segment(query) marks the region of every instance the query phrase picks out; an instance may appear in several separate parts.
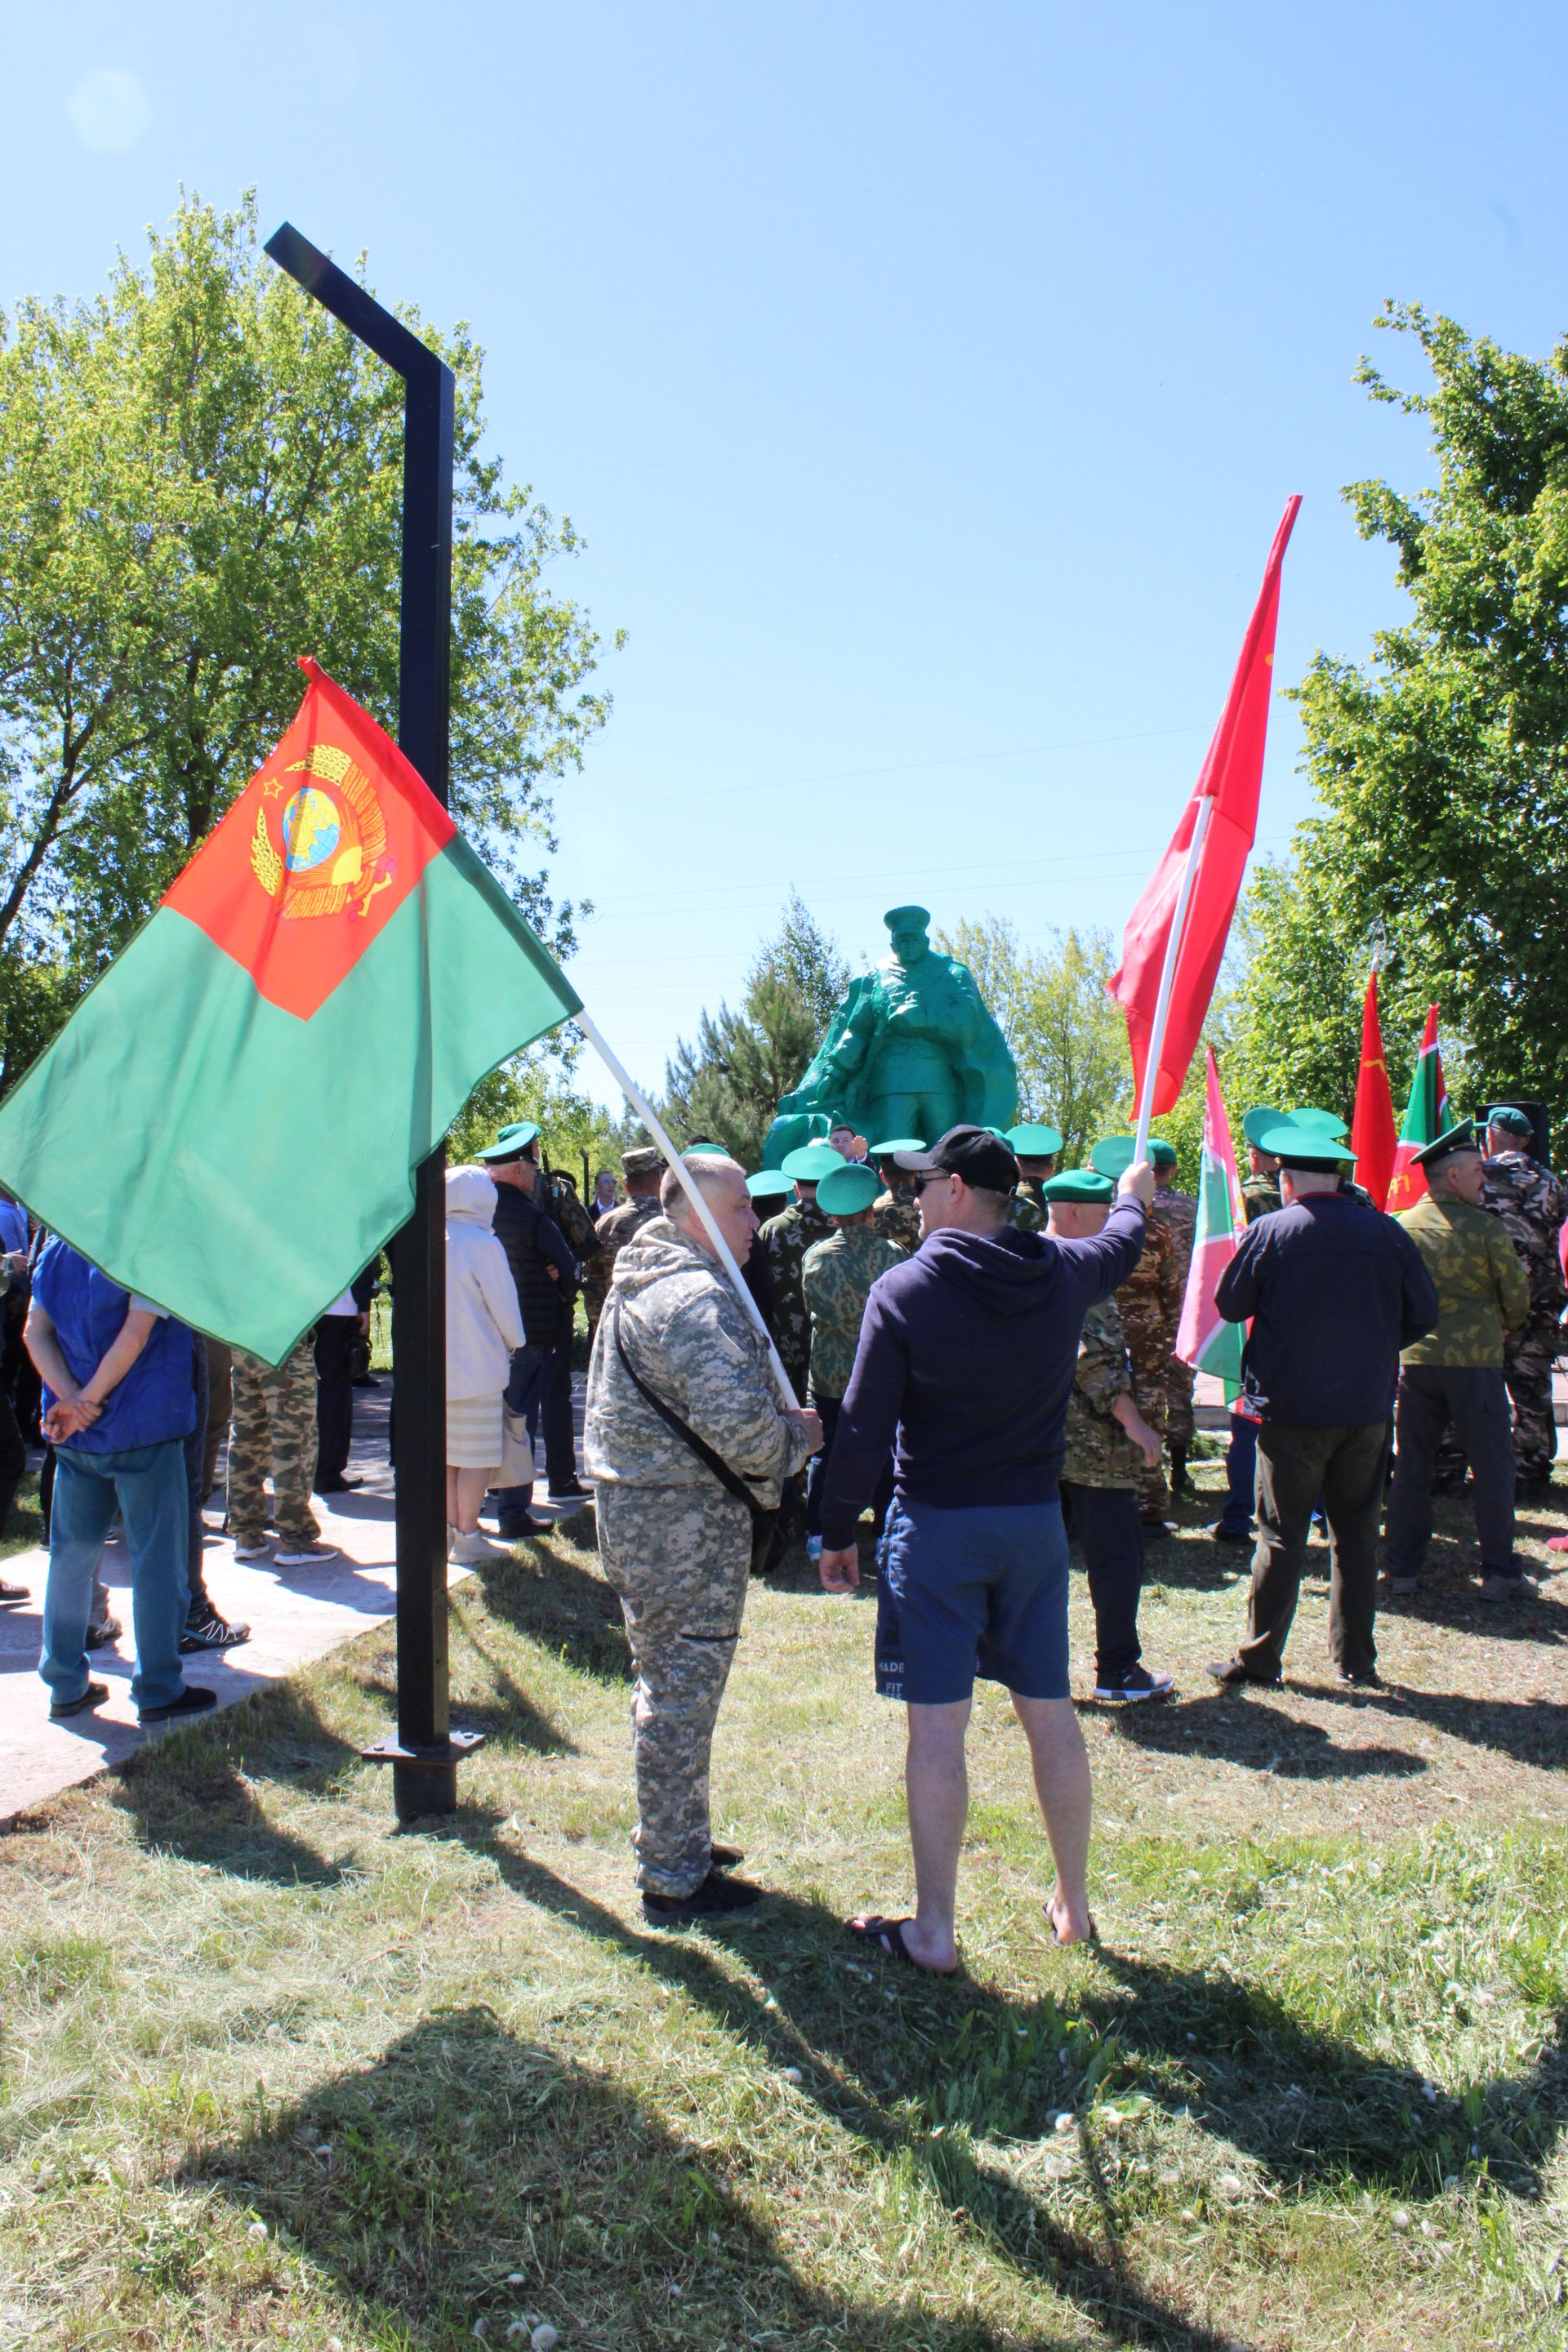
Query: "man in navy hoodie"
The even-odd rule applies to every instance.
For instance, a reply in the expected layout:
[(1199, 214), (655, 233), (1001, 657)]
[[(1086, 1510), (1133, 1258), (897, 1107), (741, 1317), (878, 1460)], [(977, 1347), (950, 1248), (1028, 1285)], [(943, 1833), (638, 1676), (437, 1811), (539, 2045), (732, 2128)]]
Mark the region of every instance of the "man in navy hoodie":
[(1091, 1803), (1088, 1759), (1070, 1700), (1068, 1667), (1068, 1553), (1058, 1486), (1083, 1314), (1118, 1287), (1139, 1260), (1154, 1178), (1147, 1162), (1128, 1169), (1102, 1232), (1064, 1243), (1007, 1223), (1018, 1167), (1011, 1150), (986, 1128), (953, 1128), (930, 1152), (894, 1155), (919, 1185), (922, 1238), (918, 1255), (879, 1277), (871, 1289), (824, 1487), (821, 1577), (827, 1591), (845, 1591), (859, 1581), (855, 1528), (896, 1436), (895, 1496), (881, 1549), (876, 1661), (877, 1690), (908, 1706), (907, 1792), (918, 1896), (913, 1918), (861, 1916), (851, 1932), (926, 1971), (950, 1973), (958, 1965), (954, 1925), (957, 1866), (968, 1804), (964, 1744), (975, 1673), (1005, 1685), (1029, 1741), (1036, 1785), (1058, 1874), (1047, 1911), (1062, 1944), (1091, 1934), (1085, 1878)]

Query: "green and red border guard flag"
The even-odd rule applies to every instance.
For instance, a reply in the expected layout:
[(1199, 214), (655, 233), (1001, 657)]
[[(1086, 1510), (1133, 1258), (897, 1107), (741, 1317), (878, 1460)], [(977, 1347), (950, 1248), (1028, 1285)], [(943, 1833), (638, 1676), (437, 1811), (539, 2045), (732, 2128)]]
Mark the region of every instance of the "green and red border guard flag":
[(409, 761), (372, 718), (310, 660), (300, 662), (310, 682), (292, 726), (127, 948), (0, 1108), (0, 1176), (33, 1213), (118, 1282), (209, 1333), (276, 1363), (411, 1213), (416, 1168), (440, 1142), (479, 1077), (580, 1008), (580, 999)]
[(1395, 1150), (1392, 1177), (1386, 1200), (1387, 1211), (1393, 1214), (1413, 1207), (1428, 1189), (1424, 1171), (1415, 1160), (1415, 1154), (1454, 1125), (1443, 1076), (1438, 1042), (1438, 1006), (1433, 1003), (1428, 1008), (1406, 1112)]
[(1241, 1326), (1220, 1318), (1214, 1301), (1218, 1282), (1236, 1252), (1237, 1229), (1246, 1223), (1239, 1178), (1213, 1048), (1206, 1048), (1205, 1101), (1202, 1139), (1202, 1164), (1194, 1244), (1174, 1353), (1179, 1360), (1196, 1370), (1224, 1380), (1228, 1400), (1240, 1390), (1243, 1336)]
[(1375, 969), (1370, 976), (1364, 1000), (1360, 1064), (1352, 1119), (1352, 1144), (1356, 1156), (1356, 1178), (1380, 1210), (1386, 1206), (1395, 1159), (1396, 1140), (1391, 1094), (1384, 1050), (1377, 995), (1377, 978)]
[(1143, 1104), (1147, 1060), (1156, 1027), (1164, 961), (1203, 802), (1214, 804), (1181, 930), (1163, 1032), (1156, 1045), (1157, 1067), (1151, 1115), (1158, 1117), (1175, 1107), (1210, 1002), (1256, 831), (1270, 698), (1282, 561), (1301, 500), (1292, 495), (1279, 525), (1225, 707), (1198, 780), (1166, 851), (1126, 925), (1122, 964), (1107, 991), (1124, 1009), (1134, 1070), (1135, 1101)]

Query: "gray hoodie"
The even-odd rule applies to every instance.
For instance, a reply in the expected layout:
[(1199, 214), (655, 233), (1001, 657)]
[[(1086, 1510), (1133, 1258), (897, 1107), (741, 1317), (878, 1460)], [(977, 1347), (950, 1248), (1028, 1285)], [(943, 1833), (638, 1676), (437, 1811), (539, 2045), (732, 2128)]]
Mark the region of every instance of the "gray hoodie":
[(783, 1481), (806, 1460), (805, 1442), (785, 1412), (762, 1342), (721, 1268), (669, 1220), (662, 1216), (647, 1223), (617, 1254), (608, 1301), (598, 1326), (588, 1379), (584, 1438), (585, 1475), (598, 1483), (719, 1488), (711, 1474), (643, 1399), (619, 1361), (613, 1335), (617, 1306), (623, 1346), (640, 1376), (737, 1474), (754, 1482), (759, 1505), (776, 1507)]

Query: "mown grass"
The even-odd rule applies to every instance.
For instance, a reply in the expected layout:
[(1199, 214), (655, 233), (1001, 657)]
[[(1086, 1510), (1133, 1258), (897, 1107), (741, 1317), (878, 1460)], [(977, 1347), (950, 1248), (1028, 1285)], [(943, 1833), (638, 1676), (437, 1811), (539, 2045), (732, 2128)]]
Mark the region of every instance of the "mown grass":
[(625, 1647), (591, 1548), (563, 1534), (459, 1589), (452, 1627), (455, 1714), (488, 1730), (454, 1822), (437, 1833), (396, 1833), (386, 1783), (355, 1751), (388, 1726), (392, 1643), (382, 1632), (18, 1822), (0, 1842), (0, 2342), (60, 2347), (301, 2346), (384, 2352), (520, 2341), (546, 2320), (567, 2347), (1514, 2347), (1561, 2344), (1568, 2105), (1561, 1603), (1500, 1622), (1458, 1582), (1463, 1523), (1447, 1520), (1444, 1580), (1427, 1614), (1383, 1628), (1387, 1692), (1348, 1703), (1321, 1667), (1321, 1599), (1308, 1591), (1285, 1694), (1211, 1700), (1198, 1669), (1226, 1648), (1239, 1612), (1238, 1565), (1205, 1543), (1193, 1528), (1152, 1558), (1146, 1643), (1193, 1696), (1153, 1715), (1086, 1717), (1100, 1793), (1095, 1950), (1057, 1952), (1038, 1906), (1048, 1876), (1010, 1713), (994, 1694), (977, 1708), (961, 1980), (944, 1986), (868, 1959), (841, 1933), (849, 1910), (908, 1895), (896, 1716), (868, 1698), (868, 1611), (814, 1595), (804, 1571), (755, 1591), (715, 1765), (717, 1813), (774, 1893), (754, 1918), (675, 1937), (645, 1927), (629, 1878)]

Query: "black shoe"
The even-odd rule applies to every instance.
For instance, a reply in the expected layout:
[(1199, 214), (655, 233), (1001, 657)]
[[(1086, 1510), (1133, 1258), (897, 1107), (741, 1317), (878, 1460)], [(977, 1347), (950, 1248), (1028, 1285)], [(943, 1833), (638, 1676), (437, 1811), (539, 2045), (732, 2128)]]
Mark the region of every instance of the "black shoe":
[(352, 1386), (357, 1390), (376, 1389), (381, 1385), (379, 1379), (368, 1373), (353, 1380)]
[(538, 1515), (530, 1514), (521, 1519), (497, 1520), (497, 1533), (502, 1542), (511, 1542), (552, 1533), (553, 1522)]
[(558, 1486), (553, 1485), (549, 1487), (549, 1499), (552, 1502), (587, 1498), (591, 1491), (574, 1475)]
[(1250, 1685), (1270, 1688), (1280, 1687), (1283, 1675), (1277, 1673), (1271, 1676), (1256, 1675), (1237, 1657), (1227, 1661), (1211, 1664), (1206, 1671), (1215, 1681), (1224, 1686), (1232, 1686)]
[(49, 1717), (51, 1721), (60, 1721), (102, 1705), (110, 1696), (108, 1684), (89, 1680), (81, 1695), (73, 1699), (51, 1704)]
[(710, 1845), (710, 1864), (714, 1870), (729, 1870), (739, 1866), (746, 1858), (743, 1850), (724, 1844), (715, 1843)]
[(356, 1491), (364, 1482), (359, 1478), (340, 1475), (332, 1478), (318, 1481), (311, 1491), (322, 1495)]
[(1146, 1531), (1162, 1536), (1168, 1536), (1173, 1532), (1173, 1523), (1170, 1522), (1161, 1511), (1140, 1512), (1140, 1526)]
[(761, 1901), (763, 1890), (745, 1881), (724, 1876), (711, 1868), (703, 1882), (688, 1895), (678, 1897), (645, 1892), (641, 1900), (645, 1918), (652, 1925), (679, 1925), (750, 1907)]
[(119, 1639), (123, 1630), (121, 1621), (110, 1613), (100, 1626), (89, 1626), (84, 1639), (84, 1648), (89, 1651), (110, 1646)]
[(1355, 1687), (1382, 1688), (1382, 1680), (1374, 1669), (1359, 1673), (1341, 1669), (1337, 1674), (1337, 1681), (1342, 1687)]
[(30, 1588), (0, 1579), (0, 1605), (16, 1606), (25, 1603), (30, 1597)]
[(139, 1711), (138, 1720), (142, 1727), (205, 1711), (216, 1706), (216, 1694), (214, 1690), (187, 1685), (177, 1699), (166, 1705)]
[(251, 1636), (248, 1623), (229, 1623), (215, 1609), (209, 1606), (205, 1612), (192, 1612), (178, 1646), (181, 1654), (192, 1654), (201, 1651), (218, 1651), (245, 1643)]
[(1517, 1501), (1534, 1503), (1548, 1501), (1552, 1496), (1552, 1484), (1550, 1473), (1516, 1478), (1515, 1497)]
[(1253, 1548), (1255, 1541), (1254, 1533), (1250, 1530), (1244, 1531), (1226, 1528), (1223, 1522), (1215, 1524), (1208, 1532), (1212, 1540), (1229, 1546)]

